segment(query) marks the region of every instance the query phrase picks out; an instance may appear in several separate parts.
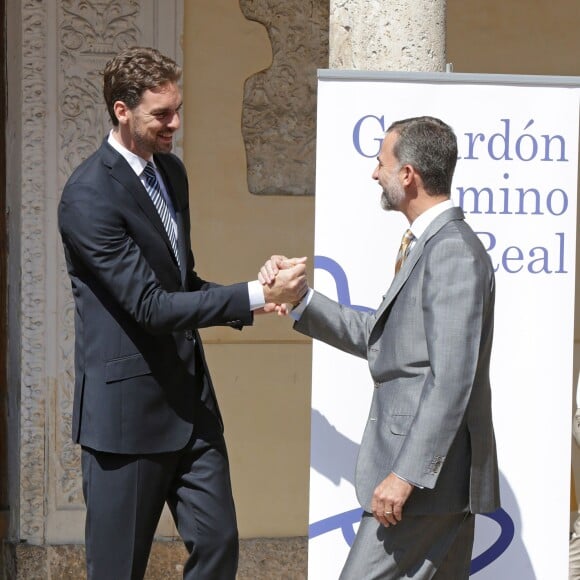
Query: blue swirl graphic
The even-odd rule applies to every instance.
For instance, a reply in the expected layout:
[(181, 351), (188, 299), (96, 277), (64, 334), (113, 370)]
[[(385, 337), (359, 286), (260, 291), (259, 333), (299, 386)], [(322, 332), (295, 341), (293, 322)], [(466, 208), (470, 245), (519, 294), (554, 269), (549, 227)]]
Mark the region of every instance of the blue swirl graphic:
[(374, 312), (374, 309), (364, 306), (351, 304), (348, 280), (346, 274), (341, 266), (334, 260), (328, 257), (322, 256), (314, 256), (314, 267), (327, 271), (331, 274), (335, 281), (337, 293), (338, 303), (348, 306), (354, 309), (365, 312)]
[(481, 554), (472, 560), (470, 570), (470, 575), (474, 574), (498, 559), (507, 549), (513, 540), (515, 533), (515, 528), (513, 520), (506, 511), (501, 508), (490, 514), (482, 514), (499, 524), (500, 528), (500, 534), (496, 541), (486, 550)]
[[(490, 514), (480, 514), (495, 521), (500, 527), (500, 534), (494, 543), (481, 554), (472, 560), (469, 575), (473, 575), (499, 558), (507, 549), (514, 538), (515, 530), (513, 520), (506, 511), (501, 508)], [(356, 533), (353, 526), (360, 521), (363, 511), (359, 508), (334, 515), (309, 525), (309, 539), (340, 529), (348, 547), (352, 546)]]
[(332, 516), (309, 525), (309, 539), (319, 536), (332, 531), (336, 529), (340, 529), (346, 542), (350, 548), (353, 544), (356, 533), (354, 529), (354, 525), (359, 522), (362, 516), (363, 510), (358, 508)]

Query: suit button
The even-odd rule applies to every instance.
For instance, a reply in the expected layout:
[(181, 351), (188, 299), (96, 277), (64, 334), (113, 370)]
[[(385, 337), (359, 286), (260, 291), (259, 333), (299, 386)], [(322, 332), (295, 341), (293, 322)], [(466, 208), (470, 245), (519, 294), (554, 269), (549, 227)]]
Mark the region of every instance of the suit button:
[(185, 332), (185, 336), (188, 341), (192, 341), (193, 339), (193, 332), (190, 330), (186, 330)]
[(380, 383), (379, 383), (375, 381), (374, 384), (374, 388), (378, 388), (380, 387)]

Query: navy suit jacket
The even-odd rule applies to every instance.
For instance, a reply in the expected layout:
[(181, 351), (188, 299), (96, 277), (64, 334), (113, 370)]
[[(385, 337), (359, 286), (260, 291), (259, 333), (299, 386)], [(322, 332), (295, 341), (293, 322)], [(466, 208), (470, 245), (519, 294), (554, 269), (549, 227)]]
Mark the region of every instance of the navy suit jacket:
[(155, 160), (176, 211), (181, 270), (176, 260), (162, 222), (141, 181), (123, 157), (105, 141), (101, 147), (77, 168), (66, 183), (59, 206), (58, 218), (75, 305), (75, 387), (72, 428), (74, 441), (98, 451), (127, 454), (175, 451), (185, 446), (192, 434), (197, 393), (202, 383), (219, 412), (197, 329), (217, 325), (228, 325), (239, 328), (253, 321), (246, 283), (222, 286), (204, 281), (196, 274), (190, 244), (190, 226), (187, 177), (183, 163), (173, 154), (156, 155)]

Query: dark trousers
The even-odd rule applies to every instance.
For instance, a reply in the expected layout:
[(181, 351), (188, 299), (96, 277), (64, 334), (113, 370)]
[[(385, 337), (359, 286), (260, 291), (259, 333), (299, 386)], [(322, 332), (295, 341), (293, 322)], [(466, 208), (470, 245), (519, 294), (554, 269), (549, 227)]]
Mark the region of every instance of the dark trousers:
[(226, 448), (219, 421), (214, 413), (202, 404), (196, 418), (194, 432), (187, 446), (178, 452), (137, 455), (121, 455), (101, 452), (82, 447), (83, 490), (87, 511), (85, 536), (88, 580), (141, 580), (144, 576), (155, 531), (165, 502), (167, 502), (189, 555), (184, 567), (183, 577), (188, 580), (235, 580), (238, 560), (238, 534)]

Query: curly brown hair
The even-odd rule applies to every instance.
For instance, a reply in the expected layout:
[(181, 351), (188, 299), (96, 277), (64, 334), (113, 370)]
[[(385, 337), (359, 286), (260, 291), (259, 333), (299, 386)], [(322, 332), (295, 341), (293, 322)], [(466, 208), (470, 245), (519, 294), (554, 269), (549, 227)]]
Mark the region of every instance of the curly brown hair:
[(163, 55), (157, 49), (146, 47), (131, 47), (122, 51), (107, 63), (103, 72), (103, 95), (113, 125), (117, 127), (119, 123), (114, 111), (114, 103), (121, 100), (130, 109), (134, 109), (140, 102), (144, 91), (170, 83), (176, 83), (181, 79), (182, 69), (171, 59)]

